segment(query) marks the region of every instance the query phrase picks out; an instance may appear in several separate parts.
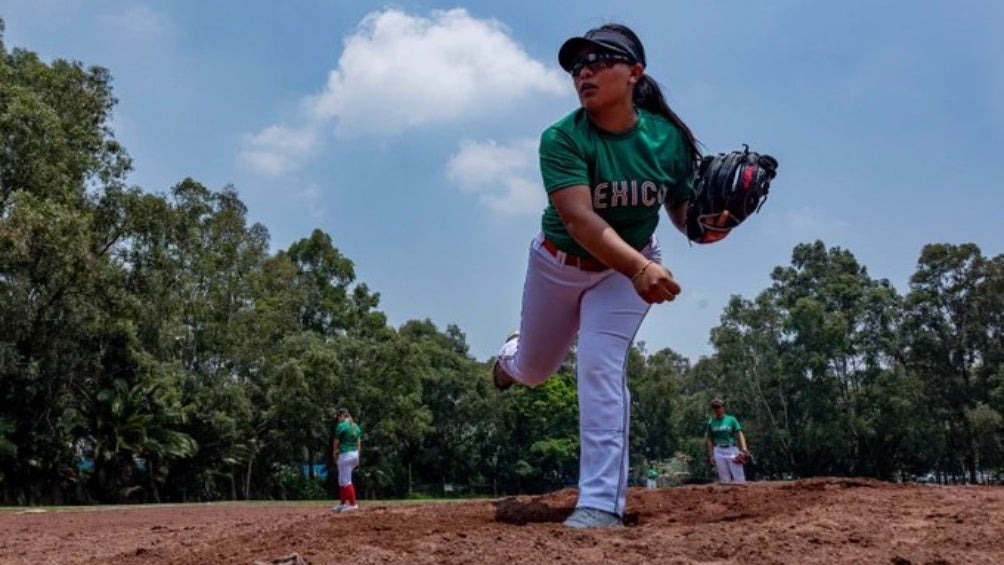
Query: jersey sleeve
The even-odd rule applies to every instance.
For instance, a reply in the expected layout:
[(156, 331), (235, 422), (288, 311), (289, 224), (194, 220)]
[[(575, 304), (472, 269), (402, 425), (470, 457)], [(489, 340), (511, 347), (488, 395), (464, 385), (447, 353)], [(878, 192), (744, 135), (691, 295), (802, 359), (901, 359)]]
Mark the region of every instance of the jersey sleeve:
[(694, 164), (685, 138), (682, 132), (674, 126), (674, 130), (679, 137), (678, 146), (680, 150), (674, 152), (670, 164), (671, 169), (679, 179), (667, 196), (668, 201), (673, 204), (693, 199), (696, 195), (694, 184)]
[(733, 428), (733, 432), (740, 432), (742, 431), (742, 427), (739, 422), (735, 417), (732, 418)]
[(540, 168), (546, 192), (550, 194), (560, 189), (577, 185), (589, 185), (588, 171), (585, 157), (581, 149), (575, 145), (565, 133), (556, 128), (549, 128), (541, 136), (539, 150)]

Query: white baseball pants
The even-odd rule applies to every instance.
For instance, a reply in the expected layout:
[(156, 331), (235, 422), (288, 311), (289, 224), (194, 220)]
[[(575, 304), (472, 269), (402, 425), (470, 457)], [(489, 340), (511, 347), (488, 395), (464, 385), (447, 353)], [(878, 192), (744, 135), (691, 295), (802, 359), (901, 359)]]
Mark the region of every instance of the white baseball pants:
[(713, 455), (720, 482), (725, 483), (745, 483), (744, 466), (734, 462), (733, 458), (741, 452), (736, 446), (726, 447), (715, 446), (713, 449)]
[(359, 464), (359, 451), (355, 450), (347, 452), (341, 453), (337, 456), (338, 478), (338, 482), (339, 486), (347, 486), (352, 484), (352, 472)]
[[(577, 386), (580, 415), (580, 466), (578, 507), (593, 508), (623, 516), (626, 503), (630, 417), (630, 397), (626, 380), (627, 352), (650, 306), (636, 294), (630, 279), (611, 269), (601, 272), (588, 272), (564, 263), (564, 253), (553, 255), (542, 246), (543, 236), (539, 235), (531, 242), (528, 268), (524, 287), (519, 338), (505, 343), (498, 354), (503, 369), (518, 382), (531, 387), (540, 385), (558, 370), (577, 336)], [(658, 263), (662, 256), (655, 237), (641, 253)]]

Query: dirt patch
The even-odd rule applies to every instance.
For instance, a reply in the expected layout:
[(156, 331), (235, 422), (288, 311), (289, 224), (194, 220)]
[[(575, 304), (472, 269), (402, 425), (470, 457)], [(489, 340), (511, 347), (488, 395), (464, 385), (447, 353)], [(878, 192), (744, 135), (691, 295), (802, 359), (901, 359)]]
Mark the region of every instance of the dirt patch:
[(566, 490), (542, 496), (443, 504), (376, 505), (363, 503), (359, 512), (335, 515), (328, 507), (217, 505), (188, 505), (63, 512), (0, 513), (0, 564), (136, 564), (299, 563), (350, 563), (359, 564), (410, 563), (447, 564), (475, 563), (771, 563), (886, 563), (893, 564), (1004, 563), (1004, 488), (972, 487), (901, 486), (861, 479), (814, 479), (794, 482), (757, 483), (744, 486), (712, 485), (629, 492), (627, 528), (601, 531), (573, 531), (559, 524), (574, 509), (575, 490)]

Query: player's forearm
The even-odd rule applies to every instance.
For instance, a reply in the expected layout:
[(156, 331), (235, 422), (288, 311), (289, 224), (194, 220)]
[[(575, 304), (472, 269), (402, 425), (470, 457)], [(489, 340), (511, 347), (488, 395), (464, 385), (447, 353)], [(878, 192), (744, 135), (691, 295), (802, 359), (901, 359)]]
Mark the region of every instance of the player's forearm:
[(737, 437), (739, 442), (740, 448), (743, 451), (747, 451), (747, 447), (745, 438), (743, 433), (741, 432), (737, 432)]
[(667, 208), (667, 212), (670, 219), (673, 224), (679, 231), (685, 235), (687, 234), (686, 227), (686, 213), (688, 201), (683, 201), (674, 204)]
[(594, 212), (579, 213), (565, 220), (565, 226), (570, 235), (583, 247), (603, 263), (626, 276), (631, 277), (646, 265), (649, 261), (645, 256), (625, 242), (607, 222)]

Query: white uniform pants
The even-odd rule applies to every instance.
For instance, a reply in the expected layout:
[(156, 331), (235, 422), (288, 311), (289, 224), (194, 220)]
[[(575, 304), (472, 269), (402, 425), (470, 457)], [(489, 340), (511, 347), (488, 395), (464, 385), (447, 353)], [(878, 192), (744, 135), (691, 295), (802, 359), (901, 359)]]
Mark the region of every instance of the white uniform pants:
[(341, 453), (337, 457), (338, 477), (339, 486), (347, 486), (352, 484), (352, 475), (353, 469), (359, 465), (359, 454), (358, 450)]
[[(590, 507), (623, 516), (626, 500), (628, 469), (628, 436), (630, 425), (630, 397), (626, 380), (627, 352), (650, 306), (639, 297), (628, 278), (611, 269), (601, 272), (588, 272), (563, 263), (564, 253), (553, 255), (542, 246), (543, 237), (539, 234), (531, 243), (528, 269), (524, 288), (519, 339), (508, 342), (499, 351), (499, 361), (503, 369), (518, 382), (531, 387), (538, 386), (557, 371), (578, 335), (577, 364), (577, 386), (580, 416), (580, 466), (578, 507)], [(662, 255), (654, 238), (641, 252), (654, 261), (660, 261)]]
[(744, 466), (734, 462), (733, 458), (741, 452), (736, 446), (726, 447), (715, 446), (713, 450), (714, 459), (720, 482), (725, 483), (745, 483)]

